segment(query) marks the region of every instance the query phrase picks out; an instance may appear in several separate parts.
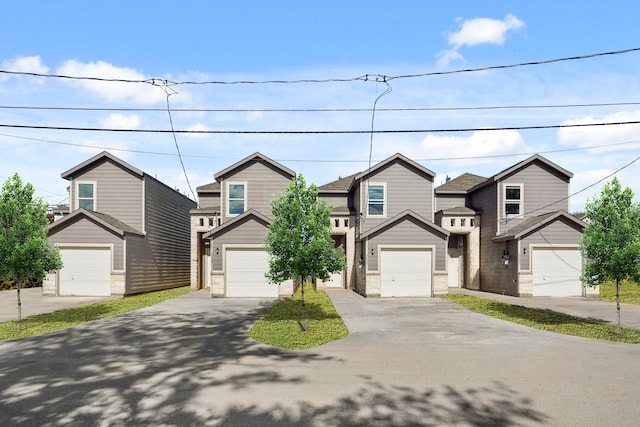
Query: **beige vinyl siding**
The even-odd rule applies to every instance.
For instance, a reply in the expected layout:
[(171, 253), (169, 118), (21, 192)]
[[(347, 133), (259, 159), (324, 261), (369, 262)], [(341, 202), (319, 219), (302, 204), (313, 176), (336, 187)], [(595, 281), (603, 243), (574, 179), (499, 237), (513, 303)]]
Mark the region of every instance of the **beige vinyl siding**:
[(348, 197), (346, 193), (342, 195), (328, 194), (319, 194), (319, 199), (326, 201), (326, 203), (334, 208), (348, 208)]
[[(435, 231), (417, 222), (411, 218), (408, 218), (390, 228), (382, 231), (369, 238), (367, 246), (367, 271), (378, 271), (379, 250), (378, 245), (397, 245), (399, 244), (407, 246), (434, 246), (435, 270), (442, 271), (446, 269), (445, 265), (446, 261), (446, 236)], [(370, 255), (373, 248), (374, 254)]]
[[(223, 265), (223, 246), (231, 244), (234, 245), (247, 245), (251, 246), (262, 245), (267, 232), (267, 228), (264, 224), (253, 219), (249, 219), (240, 224), (236, 224), (233, 228), (226, 230), (215, 236), (215, 238), (212, 242), (211, 247), (211, 251), (212, 267), (213, 271), (222, 271)], [(218, 254), (215, 253), (217, 248)]]
[(220, 193), (215, 194), (205, 193), (199, 194), (198, 198), (199, 202), (199, 208), (216, 207), (220, 207)]
[[(360, 212), (364, 213), (366, 218), (362, 229), (363, 233), (374, 227), (408, 209), (409, 209), (428, 220), (433, 220), (433, 183), (431, 177), (418, 172), (414, 169), (399, 162), (394, 162), (378, 171), (367, 179), (361, 181), (362, 195)], [(386, 217), (366, 216), (367, 208), (367, 191), (366, 187), (368, 183), (375, 184), (385, 183), (386, 187), (385, 203)]]
[[(523, 206), (524, 220), (528, 217), (540, 215), (550, 212), (561, 210), (569, 211), (569, 205), (568, 193), (569, 189), (569, 181), (566, 177), (559, 175), (554, 171), (538, 163), (531, 163), (525, 168), (501, 179), (498, 189), (498, 193), (500, 198), (500, 218), (504, 218), (504, 186), (512, 184), (523, 184)], [(522, 222), (523, 218), (511, 218), (507, 223), (509, 228), (516, 226)], [(505, 222), (501, 221), (501, 231), (504, 230)]]
[(110, 215), (139, 231), (144, 231), (142, 211), (143, 205), (143, 189), (142, 178), (109, 161), (105, 160), (97, 163), (84, 170), (81, 175), (74, 176), (70, 186), (70, 206), (72, 211), (76, 209), (76, 181), (96, 181), (95, 191), (97, 207), (96, 211)]
[(284, 193), (290, 181), (290, 177), (266, 162), (260, 160), (251, 162), (244, 167), (234, 171), (233, 174), (226, 175), (221, 183), (221, 193), (222, 203), (221, 207), (223, 222), (236, 216), (227, 216), (228, 208), (227, 183), (245, 183), (246, 209), (254, 209), (271, 218), (270, 205), (272, 200), (276, 197)]
[(466, 196), (462, 195), (436, 194), (435, 199), (435, 210), (436, 212), (449, 209), (456, 207), (466, 207)]
[(102, 244), (113, 245), (114, 251), (112, 268), (115, 270), (124, 270), (124, 241), (122, 237), (111, 232), (91, 221), (85, 218), (81, 218), (70, 224), (66, 224), (49, 237), (51, 244), (72, 244), (82, 246), (82, 244), (91, 245)]
[(526, 249), (526, 255), (522, 254), (520, 258), (520, 269), (526, 271), (530, 270), (531, 249), (529, 245), (543, 245), (547, 246), (551, 243), (554, 245), (565, 245), (577, 247), (582, 236), (582, 231), (573, 224), (569, 224), (564, 220), (558, 219), (545, 227), (526, 236), (521, 239), (520, 248), (521, 253)]
[(173, 287), (190, 285), (190, 210), (196, 206), (194, 202), (149, 176), (145, 176), (145, 213), (147, 228), (145, 238), (128, 237), (127, 242), (128, 260), (126, 293), (131, 294)]

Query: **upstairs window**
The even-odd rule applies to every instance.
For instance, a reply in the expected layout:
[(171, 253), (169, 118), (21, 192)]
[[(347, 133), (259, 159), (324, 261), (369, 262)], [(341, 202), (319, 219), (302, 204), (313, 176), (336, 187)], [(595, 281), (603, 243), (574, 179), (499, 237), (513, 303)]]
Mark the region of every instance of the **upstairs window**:
[(370, 184), (368, 187), (368, 205), (367, 210), (368, 216), (383, 216), (386, 214), (385, 203), (385, 184)]
[(96, 211), (95, 187), (95, 183), (87, 183), (81, 182), (77, 184), (77, 208), (83, 208), (89, 210)]
[(228, 183), (228, 215), (239, 215), (245, 212), (246, 208), (246, 183)]
[(518, 216), (523, 214), (523, 210), (522, 185), (505, 185), (504, 199), (505, 201), (505, 216), (510, 217)]

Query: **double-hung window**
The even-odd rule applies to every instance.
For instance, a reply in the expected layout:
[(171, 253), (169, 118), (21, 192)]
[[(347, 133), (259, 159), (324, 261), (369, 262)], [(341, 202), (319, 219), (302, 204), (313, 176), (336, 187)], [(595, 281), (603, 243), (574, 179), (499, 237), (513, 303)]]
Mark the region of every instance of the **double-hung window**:
[(77, 208), (83, 208), (89, 210), (96, 211), (96, 184), (92, 182), (78, 182), (76, 187), (77, 191)]
[(239, 215), (245, 212), (246, 208), (246, 183), (229, 183), (227, 188), (228, 192), (228, 215), (232, 216), (235, 215)]
[(385, 198), (386, 194), (386, 186), (382, 184), (373, 183), (368, 186), (367, 216), (385, 216), (386, 214)]
[(521, 184), (516, 184), (512, 185), (504, 185), (504, 211), (506, 217), (512, 217), (519, 216), (523, 214), (523, 189)]

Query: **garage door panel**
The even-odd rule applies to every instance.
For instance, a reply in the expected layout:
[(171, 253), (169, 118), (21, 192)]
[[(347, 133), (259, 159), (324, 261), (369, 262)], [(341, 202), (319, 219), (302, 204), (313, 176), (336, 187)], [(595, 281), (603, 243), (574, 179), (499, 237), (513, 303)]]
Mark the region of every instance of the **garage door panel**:
[(381, 297), (429, 297), (432, 293), (432, 276), (431, 266), (432, 260), (431, 251), (423, 250), (381, 250)]
[(574, 296), (582, 296), (582, 284), (580, 280), (582, 260), (579, 250), (575, 249), (534, 249), (532, 253), (533, 287), (533, 296), (559, 296), (563, 297)]
[(226, 249), (226, 269), (225, 273), (226, 283), (226, 297), (265, 297), (274, 298), (278, 297), (278, 285), (268, 283), (265, 274), (268, 270), (268, 254), (263, 249)]
[(63, 268), (59, 271), (59, 294), (66, 296), (109, 296), (111, 292), (110, 287), (111, 261), (111, 251), (107, 248), (76, 248), (72, 249), (61, 249), (60, 253), (63, 264)]

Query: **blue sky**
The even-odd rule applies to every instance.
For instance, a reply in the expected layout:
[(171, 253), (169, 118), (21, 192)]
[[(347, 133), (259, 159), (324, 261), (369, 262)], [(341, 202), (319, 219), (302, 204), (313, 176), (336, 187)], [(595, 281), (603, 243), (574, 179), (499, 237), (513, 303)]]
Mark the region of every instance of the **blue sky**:
[[(370, 79), (328, 83), (176, 85), (169, 99), (174, 127), (181, 130), (325, 131), (370, 130), (373, 102), (388, 86), (375, 78), (522, 63), (640, 47), (639, 7), (634, 1), (481, 1), (434, 2), (420, 1), (379, 2), (375, 1), (182, 1), (43, 2), (26, 0), (3, 6), (3, 24), (0, 28), (0, 70), (137, 80), (156, 78), (174, 82), (348, 79), (369, 74)], [(437, 173), (436, 184), (467, 171), (488, 177), (537, 152), (575, 173), (570, 192), (577, 192), (621, 168), (640, 155), (640, 125), (532, 130), (496, 130), (370, 134), (177, 134), (177, 139), (192, 188), (213, 181), (213, 174), (258, 150), (320, 185), (367, 168), (370, 154), (374, 162), (400, 151)], [(507, 69), (388, 80), (392, 91), (378, 100), (374, 124), (376, 130), (487, 129), (491, 128), (640, 121), (640, 51), (623, 54)], [(173, 187), (189, 192), (171, 133), (153, 133), (70, 131), (0, 127), (0, 181), (16, 172), (36, 186), (37, 194), (51, 204), (66, 202), (66, 183), (59, 174), (105, 149)], [(0, 73), (0, 107), (78, 107), (86, 110), (0, 108), (0, 125), (135, 129), (170, 129), (165, 92), (159, 87), (143, 83), (120, 83), (48, 78)], [(640, 193), (639, 161), (617, 173), (622, 183)], [(572, 196), (571, 211), (581, 210), (587, 198), (599, 192), (600, 184)], [(467, 109), (468, 107), (547, 106), (542, 108)], [(266, 111), (271, 110), (340, 110), (344, 111)]]

